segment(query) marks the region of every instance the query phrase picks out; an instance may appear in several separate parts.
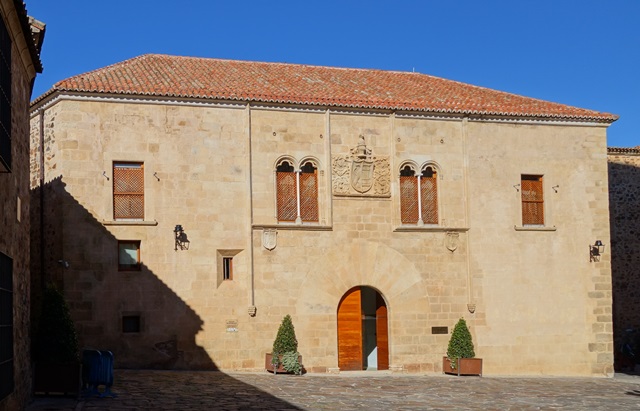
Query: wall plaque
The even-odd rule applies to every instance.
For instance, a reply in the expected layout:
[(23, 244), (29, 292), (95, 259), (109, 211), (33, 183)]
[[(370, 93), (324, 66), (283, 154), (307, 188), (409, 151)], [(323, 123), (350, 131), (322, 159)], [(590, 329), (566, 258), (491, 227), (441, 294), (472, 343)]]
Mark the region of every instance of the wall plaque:
[(432, 327), (432, 334), (448, 334), (448, 327), (446, 326), (434, 326), (436, 327)]
[(238, 330), (238, 321), (236, 320), (227, 320), (226, 323), (226, 332), (237, 332)]

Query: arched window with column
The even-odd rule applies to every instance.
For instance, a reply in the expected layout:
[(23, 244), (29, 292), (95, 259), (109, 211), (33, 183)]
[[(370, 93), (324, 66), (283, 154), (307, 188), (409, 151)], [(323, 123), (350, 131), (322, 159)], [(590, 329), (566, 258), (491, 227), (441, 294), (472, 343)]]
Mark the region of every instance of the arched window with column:
[(400, 186), (401, 224), (415, 224), (419, 225), (426, 224), (436, 225), (439, 221), (438, 216), (438, 201), (437, 170), (434, 165), (428, 164), (423, 166), (417, 174), (415, 164), (405, 164), (400, 171)]
[(319, 222), (318, 194), (318, 168), (315, 162), (311, 160), (302, 160), (299, 170), (295, 170), (293, 161), (288, 158), (279, 162), (276, 168), (276, 184), (277, 220), (280, 222), (294, 222), (299, 224), (305, 222)]

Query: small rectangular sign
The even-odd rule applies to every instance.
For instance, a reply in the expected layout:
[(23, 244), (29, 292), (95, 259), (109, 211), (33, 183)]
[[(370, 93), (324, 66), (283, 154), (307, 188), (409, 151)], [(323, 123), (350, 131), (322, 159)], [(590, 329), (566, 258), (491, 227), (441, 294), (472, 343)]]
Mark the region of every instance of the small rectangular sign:
[(226, 323), (226, 331), (229, 332), (237, 332), (238, 330), (238, 321), (236, 320), (227, 320)]
[(436, 327), (432, 327), (432, 334), (448, 334), (448, 327), (444, 326), (434, 326)]

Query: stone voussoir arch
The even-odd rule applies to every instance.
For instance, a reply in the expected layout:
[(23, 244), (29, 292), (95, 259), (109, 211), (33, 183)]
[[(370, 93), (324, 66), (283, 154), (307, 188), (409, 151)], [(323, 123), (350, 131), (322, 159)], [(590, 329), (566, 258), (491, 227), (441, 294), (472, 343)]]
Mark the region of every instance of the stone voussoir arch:
[[(400, 318), (427, 314), (429, 310), (429, 299), (425, 282), (414, 263), (400, 253), (387, 245), (371, 241), (354, 241), (347, 245), (337, 244), (312, 263), (301, 285), (295, 311), (299, 317), (304, 317), (308, 320), (296, 326), (299, 340), (306, 335), (314, 335), (318, 329), (322, 329), (322, 336), (327, 345), (330, 357), (337, 359), (337, 311), (339, 303), (345, 294), (354, 287), (361, 286), (371, 287), (381, 294), (388, 308), (389, 322), (389, 338), (392, 346), (395, 333), (403, 322)], [(393, 358), (393, 348), (391, 354)]]

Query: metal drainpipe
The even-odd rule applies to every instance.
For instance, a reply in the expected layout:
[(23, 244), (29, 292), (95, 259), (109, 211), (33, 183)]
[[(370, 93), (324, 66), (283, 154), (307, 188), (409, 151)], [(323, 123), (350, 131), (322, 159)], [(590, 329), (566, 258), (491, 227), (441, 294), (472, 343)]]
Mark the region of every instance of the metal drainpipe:
[[(249, 166), (248, 170), (249, 174), (249, 206), (250, 222), (249, 229), (250, 251), (250, 258), (251, 282), (250, 286), (251, 292), (251, 303), (250, 310), (253, 310), (255, 306), (255, 290), (254, 269), (254, 265), (253, 222), (254, 224), (253, 215), (253, 198), (252, 175), (252, 141), (251, 118), (251, 110), (249, 102), (247, 105), (247, 124), (248, 134)], [(255, 311), (250, 311), (250, 315), (255, 316)]]
[(472, 231), (470, 227), (470, 209), (469, 186), (469, 169), (468, 146), (468, 117), (464, 117), (461, 124), (462, 132), (463, 156), (464, 189), (465, 207), (465, 219), (466, 225), (469, 229), (467, 232), (467, 251), (466, 260), (467, 282), (467, 292), (468, 310), (474, 303), (472, 286), (473, 288), (473, 281), (471, 271), (471, 235)]
[(332, 190), (333, 192), (332, 183), (332, 158), (331, 123), (330, 112), (328, 107), (325, 113), (325, 138), (327, 149), (327, 159), (325, 168), (326, 170), (326, 183), (328, 195), (329, 207), (329, 219), (325, 223), (333, 227), (333, 197)]

